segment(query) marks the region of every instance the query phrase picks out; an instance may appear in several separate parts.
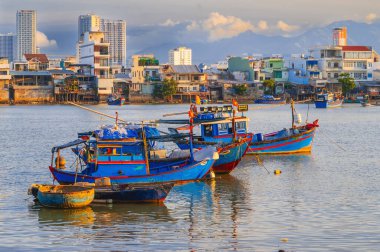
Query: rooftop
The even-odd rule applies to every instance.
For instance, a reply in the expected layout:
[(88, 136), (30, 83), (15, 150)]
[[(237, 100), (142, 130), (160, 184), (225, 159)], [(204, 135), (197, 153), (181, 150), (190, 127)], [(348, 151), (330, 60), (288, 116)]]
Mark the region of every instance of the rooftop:
[(15, 76), (31, 75), (32, 76), (50, 76), (51, 74), (47, 71), (10, 71), (10, 75)]
[(39, 61), (41, 63), (49, 63), (49, 61), (46, 55), (47, 54), (24, 54), (24, 56), (27, 61), (31, 61), (31, 60), (35, 61)]
[(342, 50), (345, 51), (372, 51), (372, 47), (368, 46), (342, 46)]
[(202, 73), (196, 65), (170, 65), (174, 72), (179, 73), (185, 73), (189, 74), (194, 73)]

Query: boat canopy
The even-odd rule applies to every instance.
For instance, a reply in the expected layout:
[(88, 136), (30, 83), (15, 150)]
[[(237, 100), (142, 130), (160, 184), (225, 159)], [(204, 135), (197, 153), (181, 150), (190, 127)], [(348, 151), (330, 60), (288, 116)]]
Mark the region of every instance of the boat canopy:
[[(230, 123), (232, 122), (232, 118), (225, 118), (222, 120), (209, 122), (205, 122), (201, 123), (201, 125), (218, 124)], [(245, 122), (249, 121), (249, 118), (247, 117), (237, 117), (233, 120), (235, 120), (235, 122)]]
[[(104, 126), (100, 129), (94, 131), (94, 135), (99, 139), (102, 140), (115, 140), (122, 139), (137, 138), (141, 138), (142, 132), (142, 127), (138, 126), (133, 126), (129, 125), (124, 127), (118, 126), (120, 127), (116, 127), (112, 125), (107, 125), (109, 126)], [(146, 138), (156, 137), (160, 136), (159, 130), (153, 127), (145, 126), (143, 127), (145, 132)]]
[(62, 145), (56, 146), (52, 148), (52, 153), (57, 152), (59, 150), (64, 149), (69, 147), (74, 146), (85, 143), (86, 141), (81, 139), (77, 139), (75, 140), (70, 142)]

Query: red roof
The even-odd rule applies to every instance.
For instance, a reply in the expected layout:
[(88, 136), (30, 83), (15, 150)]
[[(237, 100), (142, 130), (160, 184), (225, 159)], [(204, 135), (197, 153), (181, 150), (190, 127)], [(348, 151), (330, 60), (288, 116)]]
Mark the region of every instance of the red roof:
[(47, 54), (24, 54), (25, 59), (28, 61), (34, 60), (35, 62), (36, 60), (39, 61), (41, 63), (49, 63), (49, 61), (46, 55)]
[(342, 46), (342, 50), (345, 51), (372, 51), (372, 48), (368, 46)]

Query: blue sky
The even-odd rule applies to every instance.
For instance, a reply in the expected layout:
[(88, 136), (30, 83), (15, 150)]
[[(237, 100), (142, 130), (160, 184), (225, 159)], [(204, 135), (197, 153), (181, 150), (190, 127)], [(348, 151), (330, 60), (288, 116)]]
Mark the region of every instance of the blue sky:
[[(105, 18), (116, 19), (123, 19), (127, 21), (127, 35), (129, 41), (135, 37), (143, 43), (144, 38), (138, 38), (139, 34), (143, 37), (148, 31), (151, 35), (155, 30), (164, 32), (176, 28), (176, 32), (165, 34), (169, 36), (173, 34), (183, 36), (183, 40), (202, 40), (207, 43), (233, 38), (245, 32), (251, 32), (266, 35), (295, 36), (309, 29), (326, 25), (336, 21), (347, 20), (370, 23), (376, 21), (380, 16), (380, 0), (276, 0), (194, 0), (190, 1), (174, 0), (69, 0), (55, 1), (51, 0), (0, 0), (0, 33), (15, 32), (15, 14), (18, 9), (36, 9), (38, 14), (39, 45), (44, 51), (69, 53), (74, 52), (77, 27), (77, 18), (80, 14), (95, 13)], [(156, 39), (162, 39), (158, 33)]]

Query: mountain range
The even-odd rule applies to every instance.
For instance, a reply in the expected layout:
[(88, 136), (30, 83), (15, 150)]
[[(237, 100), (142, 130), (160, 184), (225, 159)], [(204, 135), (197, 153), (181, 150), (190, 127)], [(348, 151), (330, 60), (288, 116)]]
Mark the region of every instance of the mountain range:
[[(332, 30), (337, 27), (346, 26), (348, 31), (348, 45), (364, 45), (373, 46), (375, 50), (380, 48), (380, 20), (370, 24), (366, 23), (351, 21), (339, 21), (326, 26), (315, 28), (311, 28), (300, 34), (293, 36), (272, 36), (260, 34), (250, 31), (245, 32), (231, 38), (227, 38), (215, 41), (209, 41), (207, 32), (196, 32), (187, 30), (188, 23), (185, 22), (168, 26), (160, 25), (151, 25), (127, 27), (127, 56), (129, 57), (133, 54), (144, 54), (153, 53), (163, 63), (167, 62), (168, 58), (168, 51), (173, 48), (180, 46), (186, 46), (192, 48), (194, 64), (205, 63), (213, 63), (222, 60), (229, 55), (239, 56), (244, 55), (260, 54), (264, 55), (281, 54), (285, 56), (295, 53), (307, 53), (310, 48), (316, 49), (322, 45), (328, 45), (332, 43)], [(43, 48), (42, 52), (50, 54), (75, 54), (75, 48), (76, 30), (70, 30), (60, 29), (58, 30), (42, 30), (48, 37), (56, 40), (58, 44), (56, 48)]]

